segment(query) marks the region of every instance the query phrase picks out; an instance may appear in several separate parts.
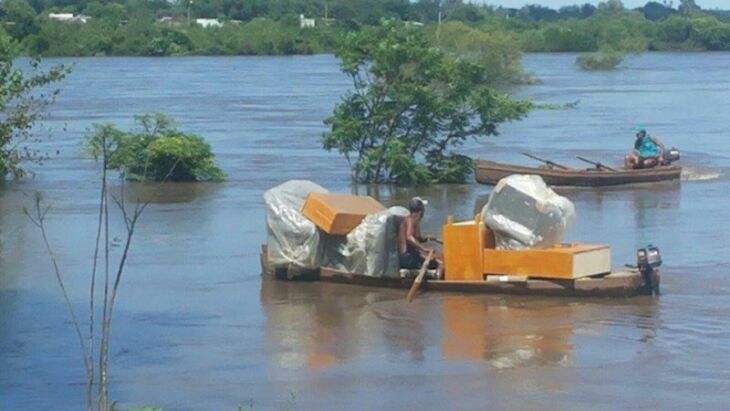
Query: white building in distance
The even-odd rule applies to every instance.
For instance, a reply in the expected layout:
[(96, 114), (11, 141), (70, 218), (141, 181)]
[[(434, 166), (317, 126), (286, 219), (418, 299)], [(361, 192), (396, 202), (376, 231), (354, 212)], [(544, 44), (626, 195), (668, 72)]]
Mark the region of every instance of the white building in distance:
[(315, 19), (309, 18), (305, 18), (303, 14), (300, 14), (300, 28), (314, 28), (316, 24), (316, 23)]
[(197, 18), (196, 20), (195, 18), (195, 23), (205, 28), (218, 28), (223, 26), (223, 23), (218, 20), (219, 19), (205, 18)]
[(85, 24), (91, 17), (80, 14), (81, 15), (75, 15), (72, 13), (49, 13), (48, 17), (51, 20), (67, 23), (78, 23)]

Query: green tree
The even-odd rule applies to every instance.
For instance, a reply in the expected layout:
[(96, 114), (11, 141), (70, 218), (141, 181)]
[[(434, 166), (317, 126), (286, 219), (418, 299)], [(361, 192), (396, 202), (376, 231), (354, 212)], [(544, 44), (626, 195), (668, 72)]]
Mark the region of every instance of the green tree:
[(625, 8), (621, 0), (607, 0), (598, 4), (597, 13), (599, 14), (611, 16), (619, 16), (625, 12)]
[(664, 4), (659, 3), (655, 1), (650, 1), (644, 6), (642, 10), (644, 15), (646, 19), (653, 21), (658, 21), (666, 18), (677, 12), (674, 9)]
[(215, 157), (207, 143), (199, 136), (183, 133), (177, 130), (172, 120), (161, 114), (136, 116), (136, 121), (141, 127), (140, 132), (124, 132), (111, 125), (96, 125), (92, 133), (87, 139), (87, 150), (97, 158), (102, 151), (107, 153), (106, 168), (120, 171), (125, 179), (133, 181), (171, 181), (175, 182), (194, 181), (223, 181), (226, 177), (225, 173), (216, 166)]
[(440, 32), (438, 46), (453, 57), (466, 60), (484, 66), (487, 81), (491, 83), (513, 83), (518, 82), (524, 78), (521, 62), (522, 53), (516, 40), (509, 34), (504, 31), (496, 30), (488, 33), (484, 31), (472, 28), (460, 22), (448, 22), (441, 27)]
[(679, 0), (680, 4), (678, 8), (680, 13), (684, 15), (689, 15), (695, 12), (700, 10), (700, 7), (696, 4), (695, 0)]
[(706, 49), (713, 50), (730, 50), (730, 25), (721, 22), (715, 18), (710, 16), (703, 16), (696, 18), (691, 18), (692, 26), (690, 34), (690, 38), (703, 45)]
[(489, 87), (485, 67), (462, 59), (455, 59), (431, 45), (421, 30), (388, 22), (382, 26), (348, 34), (337, 52), (342, 71), (352, 80), (353, 90), (335, 107), (333, 115), (324, 122), (331, 128), (323, 137), (323, 147), (328, 150), (335, 150), (343, 155), (351, 165), (355, 181), (374, 183), (422, 184), (436, 182), (463, 182), (472, 170), (472, 163), (470, 158), (453, 150), (470, 138), (497, 134), (497, 126), (503, 122), (522, 118), (532, 107), (531, 102), (517, 101)]
[(35, 11), (26, 0), (3, 0), (0, 4), (0, 20), (7, 31), (14, 39), (18, 40), (22, 39), (28, 35), (37, 31), (38, 29), (35, 19), (36, 15)]
[(28, 67), (23, 67), (25, 62), (20, 62), (18, 66), (14, 65), (18, 50), (18, 46), (4, 31), (0, 30), (0, 111), (2, 115), (0, 119), (0, 180), (9, 174), (16, 178), (24, 176), (27, 172), (20, 164), (25, 161), (42, 161), (47, 156), (30, 144), (37, 139), (33, 131), (37, 122), (43, 118), (46, 108), (54, 101), (60, 90), (53, 88), (53, 84), (59, 82), (69, 73), (69, 69), (60, 65), (52, 67), (44, 71), (38, 58), (27, 61)]

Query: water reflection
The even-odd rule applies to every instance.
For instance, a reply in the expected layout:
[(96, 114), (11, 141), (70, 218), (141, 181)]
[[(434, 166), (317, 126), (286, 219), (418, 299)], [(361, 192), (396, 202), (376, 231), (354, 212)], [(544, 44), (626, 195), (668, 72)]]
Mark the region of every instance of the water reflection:
[(531, 365), (568, 365), (573, 345), (570, 340), (575, 322), (573, 316), (574, 308), (564, 304), (552, 304), (546, 301), (536, 304), (510, 304), (508, 299), (482, 298), (467, 296), (448, 296), (442, 300), (443, 323), (443, 333), (442, 348), (443, 358), (447, 360), (486, 360), (498, 368), (504, 368)]
[[(484, 361), (496, 369), (542, 366), (569, 367), (579, 365), (600, 365), (608, 361), (632, 359), (637, 353), (633, 342), (650, 343), (655, 337), (659, 322), (655, 300), (617, 301), (592, 302), (551, 298), (480, 295), (431, 294), (422, 307), (403, 304), (402, 291), (312, 282), (308, 283), (284, 282), (263, 276), (260, 297), (266, 317), (266, 343), (274, 369), (325, 369), (375, 353), (387, 353), (389, 358), (418, 362), (441, 359), (450, 362)], [(438, 358), (425, 358), (431, 344), (438, 348)], [(603, 340), (618, 332), (617, 341), (609, 346)], [(606, 360), (605, 352), (611, 352), (611, 360)], [(429, 330), (433, 325), (439, 331)]]
[(287, 369), (298, 368), (318, 369), (327, 368), (346, 360), (356, 357), (364, 351), (383, 342), (395, 353), (406, 352), (409, 357), (415, 360), (423, 357), (422, 337), (410, 340), (404, 345), (399, 335), (404, 328), (410, 336), (422, 334), (417, 323), (408, 322), (402, 323), (404, 318), (396, 314), (380, 311), (376, 307), (379, 302), (389, 303), (398, 295), (396, 291), (346, 286), (313, 282), (281, 282), (264, 275), (261, 286), (261, 301), (267, 320), (266, 328), (267, 346), (272, 350), (271, 359), (276, 367)]
[[(186, 203), (207, 198), (213, 195), (221, 188), (221, 184), (217, 183), (193, 183), (177, 182), (164, 184), (156, 183), (126, 183), (123, 185), (124, 193), (128, 201), (137, 202), (166, 203)], [(116, 193), (119, 194), (121, 189), (117, 187)]]

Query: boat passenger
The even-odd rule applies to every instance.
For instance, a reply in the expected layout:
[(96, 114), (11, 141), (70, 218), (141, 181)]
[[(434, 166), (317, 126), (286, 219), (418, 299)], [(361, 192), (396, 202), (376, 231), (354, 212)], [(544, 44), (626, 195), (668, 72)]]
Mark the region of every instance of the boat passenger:
[(636, 140), (631, 154), (625, 157), (625, 169), (644, 169), (656, 167), (664, 162), (665, 148), (661, 141), (655, 136), (648, 135), (644, 128), (638, 128), (636, 135)]
[[(409, 208), (410, 214), (402, 219), (399, 227), (398, 236), (398, 241), (399, 263), (401, 269), (420, 269), (424, 263), (426, 257), (431, 250), (423, 245), (423, 244), (436, 239), (430, 236), (424, 237), (421, 235), (420, 224), (424, 215), (427, 202), (418, 197), (413, 197), (409, 203)], [(437, 269), (437, 278), (442, 279), (443, 267), (442, 258), (434, 253), (434, 257), (429, 264), (429, 269)]]

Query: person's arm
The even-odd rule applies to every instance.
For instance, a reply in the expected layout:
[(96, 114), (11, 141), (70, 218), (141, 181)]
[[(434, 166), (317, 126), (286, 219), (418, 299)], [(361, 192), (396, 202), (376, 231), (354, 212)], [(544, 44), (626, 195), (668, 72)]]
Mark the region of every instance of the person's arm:
[(412, 220), (409, 219), (407, 222), (407, 234), (406, 241), (412, 246), (422, 253), (427, 253), (428, 249), (424, 247), (421, 243), (420, 238), (420, 233), (418, 229), (415, 225)]
[(653, 136), (651, 137), (654, 142), (659, 148), (660, 149), (659, 160), (661, 162), (664, 160), (665, 156), (665, 147), (661, 141), (658, 137)]
[(420, 229), (420, 225), (419, 225), (416, 230), (416, 237), (421, 243), (425, 243), (431, 241), (435, 239), (435, 236), (427, 235), (423, 236)]

